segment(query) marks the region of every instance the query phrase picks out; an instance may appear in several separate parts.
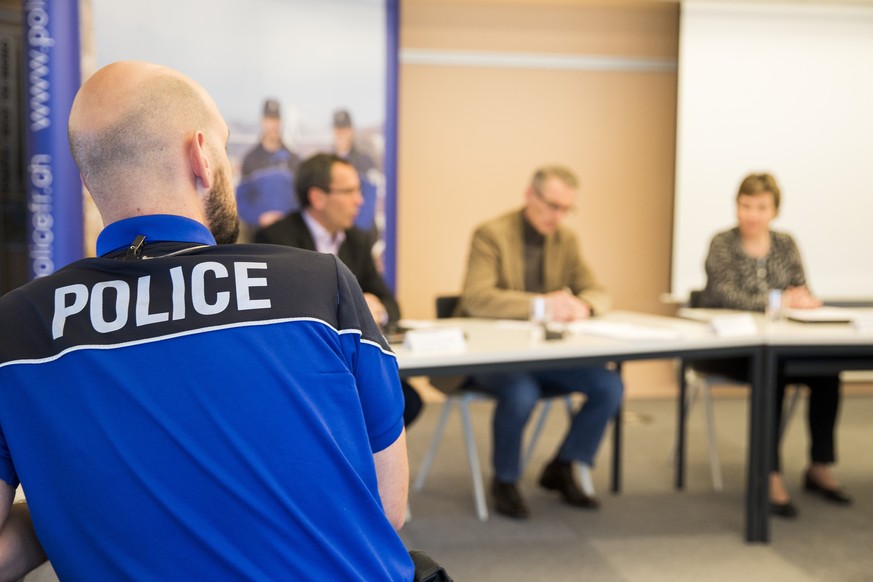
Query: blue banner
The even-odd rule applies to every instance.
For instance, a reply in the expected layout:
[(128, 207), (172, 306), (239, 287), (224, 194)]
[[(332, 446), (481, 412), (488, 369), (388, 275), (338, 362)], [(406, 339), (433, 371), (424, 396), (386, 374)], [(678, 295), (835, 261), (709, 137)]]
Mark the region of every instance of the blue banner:
[(77, 0), (24, 0), (23, 5), (25, 66), (27, 159), (29, 275), (32, 279), (48, 275), (70, 262), (82, 258), (84, 252), (82, 191), (80, 177), (69, 150), (67, 135), (67, 121), (74, 97), (80, 85), (79, 5)]
[(385, 227), (384, 276), (390, 288), (397, 293), (397, 272), (397, 177), (398, 105), (400, 4), (399, 0), (386, 0), (386, 109), (384, 171), (386, 183), (385, 216)]

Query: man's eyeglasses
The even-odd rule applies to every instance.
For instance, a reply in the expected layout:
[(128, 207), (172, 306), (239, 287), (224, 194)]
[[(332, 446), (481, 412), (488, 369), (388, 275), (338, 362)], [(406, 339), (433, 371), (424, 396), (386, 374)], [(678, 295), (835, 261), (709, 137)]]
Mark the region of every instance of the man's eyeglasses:
[(359, 194), (361, 191), (360, 186), (354, 186), (356, 187), (342, 188), (329, 188), (325, 191), (331, 194), (337, 194), (350, 196), (351, 195)]
[(557, 204), (546, 199), (542, 193), (536, 188), (532, 188), (535, 195), (549, 210), (555, 213), (564, 214), (572, 213), (576, 208), (572, 205), (568, 205), (566, 206)]

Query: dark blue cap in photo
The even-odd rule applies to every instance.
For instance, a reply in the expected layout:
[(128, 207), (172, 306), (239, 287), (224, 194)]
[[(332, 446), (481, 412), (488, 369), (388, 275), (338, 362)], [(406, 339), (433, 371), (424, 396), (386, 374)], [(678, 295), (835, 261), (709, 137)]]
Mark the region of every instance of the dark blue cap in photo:
[(333, 119), (333, 123), (334, 127), (352, 127), (352, 120), (349, 112), (343, 109), (339, 109), (334, 112)]
[(274, 99), (268, 99), (264, 101), (263, 117), (278, 118), (280, 117), (280, 109), (279, 102)]

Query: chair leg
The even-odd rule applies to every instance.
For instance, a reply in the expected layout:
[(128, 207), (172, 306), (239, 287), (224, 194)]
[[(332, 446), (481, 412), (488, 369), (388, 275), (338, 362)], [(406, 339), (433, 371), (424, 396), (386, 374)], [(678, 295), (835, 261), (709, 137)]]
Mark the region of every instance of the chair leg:
[(723, 491), (723, 484), (714, 419), (711, 391), (709, 384), (704, 384), (701, 388), (701, 394), (704, 405), (707, 422), (708, 442), (713, 488), (716, 491)]
[[(535, 448), (551, 409), (552, 399), (546, 399), (542, 401), (539, 413), (521, 461), (521, 471), (525, 469), (532, 458)], [(566, 395), (562, 397), (571, 423), (575, 412), (575, 406), (571, 395)]]
[[(686, 382), (685, 415), (686, 420), (690, 413), (691, 409), (696, 401), (698, 393), (701, 389), (701, 384), (702, 380), (693, 373), (689, 371), (686, 375)], [(669, 460), (670, 464), (674, 464), (677, 458), (678, 438), (672, 448), (670, 453)]]
[[(704, 402), (707, 424), (708, 441), (713, 487), (715, 491), (723, 491), (723, 482), (719, 457), (710, 384), (697, 376), (690, 376), (689, 385), (690, 389), (686, 402), (686, 416), (690, 410), (699, 391)], [(794, 384), (792, 394), (782, 415), (779, 437), (783, 436), (798, 404), (802, 387)], [(673, 455), (674, 460), (676, 451), (674, 446)]]
[(469, 407), (469, 399), (463, 397), (459, 403), (465, 441), (474, 489), (474, 496), (477, 514), (480, 521), (486, 521), (488, 518), (488, 512), (485, 497), (483, 479), (471, 422)]
[(431, 442), (420, 469), (413, 487), (414, 491), (418, 492), (422, 489), (431, 465), (434, 459), (442, 438), (450, 412), (455, 405), (459, 403), (459, 398), (455, 396), (448, 396), (442, 408), (440, 416), (433, 436)]
[(576, 411), (572, 396), (568, 394), (563, 397), (563, 399), (568, 416), (570, 418), (571, 422)]
[(529, 439), (521, 460), (521, 469), (522, 473), (531, 459), (535, 448), (550, 411), (552, 402), (549, 398), (541, 401), (540, 408), (532, 433)]
[[(723, 481), (719, 456), (710, 383), (690, 369), (686, 375), (687, 387), (685, 413), (686, 419), (689, 414), (698, 396), (703, 400), (706, 418), (708, 446), (713, 487), (715, 491), (723, 491)], [(674, 446), (670, 456), (671, 463), (676, 462), (678, 441)]]

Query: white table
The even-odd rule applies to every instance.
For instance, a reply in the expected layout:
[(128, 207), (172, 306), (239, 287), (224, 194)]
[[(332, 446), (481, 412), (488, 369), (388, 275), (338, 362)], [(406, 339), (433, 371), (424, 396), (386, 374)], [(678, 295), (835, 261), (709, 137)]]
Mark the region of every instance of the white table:
[[(756, 385), (763, 377), (762, 343), (760, 336), (725, 338), (716, 336), (705, 323), (674, 318), (626, 312), (612, 312), (595, 320), (644, 330), (661, 330), (665, 334), (663, 338), (621, 339), (583, 333), (571, 335), (558, 341), (532, 341), (530, 326), (523, 322), (507, 322), (471, 319), (443, 319), (434, 321), (432, 325), (461, 327), (467, 337), (466, 348), (456, 352), (413, 353), (401, 346), (395, 347), (402, 376), (482, 373), (493, 371), (526, 371), (599, 364), (637, 360), (677, 358), (690, 359), (747, 358), (754, 375), (753, 388), (750, 392), (750, 427), (746, 497), (746, 540), (751, 541), (769, 541), (767, 513), (768, 461), (765, 457), (767, 437), (771, 420), (767, 413), (766, 391)], [(684, 375), (680, 375), (679, 414), (679, 457), (677, 461), (677, 487), (682, 485), (685, 392)], [(620, 489), (620, 475), (614, 474), (613, 490)], [(614, 452), (620, 453), (620, 432)], [(621, 467), (616, 459), (613, 467)]]
[(687, 351), (717, 351), (738, 349), (744, 351), (760, 345), (760, 337), (719, 338), (704, 323), (675, 318), (621, 311), (617, 311), (598, 317), (596, 321), (625, 324), (677, 334), (673, 338), (628, 340), (590, 334), (571, 334), (558, 341), (532, 341), (530, 324), (523, 322), (466, 318), (439, 319), (427, 323), (435, 327), (461, 327), (467, 338), (467, 346), (463, 351), (451, 352), (441, 351), (414, 353), (400, 345), (394, 346), (401, 372), (406, 376), (479, 372), (492, 370), (523, 369), (527, 370), (552, 368), (556, 365), (575, 366), (580, 358), (588, 360), (619, 361), (676, 357)]

